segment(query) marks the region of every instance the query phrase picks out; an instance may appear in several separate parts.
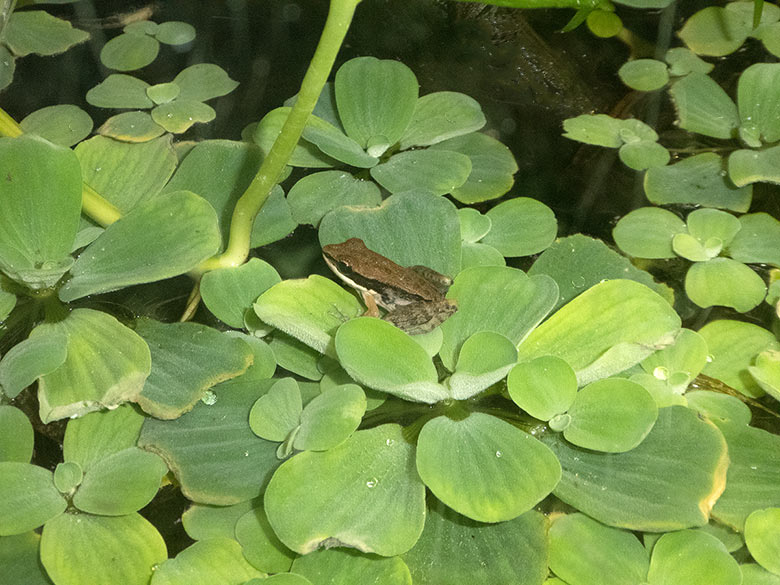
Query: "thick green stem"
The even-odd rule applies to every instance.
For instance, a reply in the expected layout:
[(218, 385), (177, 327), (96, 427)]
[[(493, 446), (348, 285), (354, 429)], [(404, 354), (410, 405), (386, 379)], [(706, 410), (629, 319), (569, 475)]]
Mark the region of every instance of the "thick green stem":
[(196, 275), (216, 268), (238, 266), (247, 259), (250, 248), (250, 237), (255, 217), (267, 199), (273, 187), (278, 181), (297, 144), (309, 117), (329, 76), (359, 0), (332, 0), (327, 19), (320, 40), (303, 81), (296, 101), (280, 133), (249, 187), (237, 202), (232, 216), (228, 244), (224, 253), (205, 261), (193, 271)]

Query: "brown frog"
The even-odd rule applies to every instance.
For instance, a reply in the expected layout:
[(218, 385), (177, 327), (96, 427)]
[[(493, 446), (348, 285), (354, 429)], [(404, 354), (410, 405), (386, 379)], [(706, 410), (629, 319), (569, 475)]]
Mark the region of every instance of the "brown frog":
[(429, 332), (442, 323), (457, 310), (456, 301), (444, 298), (452, 282), (450, 278), (424, 266), (403, 267), (389, 259), (367, 248), (360, 238), (351, 238), (342, 243), (323, 246), (324, 259), (333, 272), (343, 281), (360, 292), (367, 307), (367, 315), (379, 317), (378, 305), (389, 311), (383, 318), (411, 335)]

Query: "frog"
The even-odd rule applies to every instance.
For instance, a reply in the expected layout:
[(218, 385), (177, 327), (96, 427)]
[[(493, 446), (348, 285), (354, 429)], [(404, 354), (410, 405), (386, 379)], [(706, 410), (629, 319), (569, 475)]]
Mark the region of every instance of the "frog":
[(414, 335), (430, 332), (441, 324), (457, 311), (457, 301), (445, 297), (452, 282), (451, 278), (425, 266), (404, 267), (367, 247), (362, 239), (354, 237), (341, 243), (322, 246), (323, 256), (328, 267), (345, 283), (360, 293), (367, 308), (365, 315), (379, 317), (379, 306), (388, 311), (382, 318), (409, 334)]

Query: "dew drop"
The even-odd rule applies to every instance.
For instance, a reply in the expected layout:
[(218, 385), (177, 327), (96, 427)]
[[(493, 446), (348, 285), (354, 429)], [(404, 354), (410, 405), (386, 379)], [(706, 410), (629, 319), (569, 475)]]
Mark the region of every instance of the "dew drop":
[(394, 439), (392, 439), (388, 438), (387, 440), (386, 438), (386, 444), (387, 446), (391, 446), (395, 443)]
[(504, 455), (503, 454), (500, 450), (495, 452), (495, 456), (498, 458), (500, 458)]
[(366, 487), (370, 488), (371, 489), (377, 486), (379, 482), (376, 478), (372, 478), (366, 481)]
[(210, 406), (217, 402), (217, 395), (213, 392), (209, 390), (204, 395), (201, 399), (202, 402), (207, 405)]

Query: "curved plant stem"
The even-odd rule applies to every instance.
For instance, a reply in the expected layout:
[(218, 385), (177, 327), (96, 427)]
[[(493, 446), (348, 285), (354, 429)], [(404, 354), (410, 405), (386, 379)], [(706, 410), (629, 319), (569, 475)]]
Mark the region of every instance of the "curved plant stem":
[(319, 42), (303, 81), (296, 101), (280, 133), (252, 182), (236, 204), (231, 221), (228, 244), (224, 253), (205, 261), (190, 273), (196, 276), (216, 268), (237, 266), (243, 263), (249, 255), (251, 232), (255, 217), (267, 199), (273, 187), (278, 181), (297, 144), (307, 121), (329, 76), (359, 0), (331, 0), (328, 16)]

